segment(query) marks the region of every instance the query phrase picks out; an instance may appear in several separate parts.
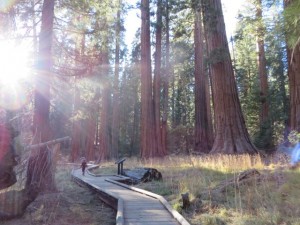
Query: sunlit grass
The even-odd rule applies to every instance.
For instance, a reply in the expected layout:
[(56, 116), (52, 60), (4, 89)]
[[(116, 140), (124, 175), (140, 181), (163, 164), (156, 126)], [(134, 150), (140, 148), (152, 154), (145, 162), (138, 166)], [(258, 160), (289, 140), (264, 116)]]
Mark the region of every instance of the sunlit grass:
[[(127, 169), (137, 167), (150, 167), (158, 169), (162, 174), (163, 178), (163, 182), (152, 182), (139, 184), (138, 187), (145, 189), (164, 196), (173, 206), (177, 210), (181, 212), (192, 224), (212, 225), (216, 224), (241, 225), (255, 224), (260, 225), (268, 224), (273, 225), (282, 224), (299, 225), (300, 217), (300, 211), (299, 207), (300, 203), (300, 172), (299, 168), (295, 170), (289, 170), (289, 164), (284, 165), (281, 161), (277, 162), (272, 162), (267, 167), (260, 156), (239, 155), (237, 156), (214, 155), (212, 156), (192, 156), (168, 157), (161, 159), (140, 160), (136, 158), (128, 159), (124, 162), (124, 168)], [(251, 180), (244, 185), (229, 185), (225, 192), (217, 195), (213, 192), (219, 186), (238, 176), (240, 172), (252, 169), (257, 169), (261, 175), (257, 178)], [(190, 194), (191, 206), (188, 210), (182, 210), (181, 194), (187, 192)], [(117, 165), (110, 164), (113, 168)]]

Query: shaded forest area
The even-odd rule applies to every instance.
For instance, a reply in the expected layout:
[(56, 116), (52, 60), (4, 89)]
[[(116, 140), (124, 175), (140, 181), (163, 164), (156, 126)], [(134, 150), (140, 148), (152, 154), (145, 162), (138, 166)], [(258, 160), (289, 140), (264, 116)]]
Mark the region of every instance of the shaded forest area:
[[(0, 69), (1, 144), (0, 167), (1, 189), (9, 187), (17, 181), (13, 167), (21, 164), (26, 172), (25, 191), (21, 193), (25, 207), (43, 190), (55, 190), (52, 155), (47, 146), (32, 149), (23, 147), (68, 136), (72, 138), (71, 144), (63, 144), (64, 153), (71, 162), (78, 162), (81, 156), (96, 162), (115, 159), (125, 156), (137, 156), (146, 159), (174, 154), (270, 154), (280, 150), (288, 152), (298, 143), (300, 136), (300, 59), (299, 0), (245, 0), (245, 6), (239, 10), (237, 28), (229, 43), (226, 33), (221, 0), (158, 0), (154, 1), (142, 0), (135, 5), (130, 5), (123, 0), (42, 0), (19, 0), (0, 3), (0, 38), (2, 54), (14, 53), (12, 62), (7, 62), (8, 66)], [(129, 10), (140, 10), (140, 20), (135, 21), (141, 26), (130, 46), (125, 42), (124, 33), (130, 28), (123, 25)], [(30, 55), (26, 58), (29, 75), (21, 77), (25, 70), (18, 70), (19, 50), (5, 48), (11, 41), (17, 46), (25, 46)]]

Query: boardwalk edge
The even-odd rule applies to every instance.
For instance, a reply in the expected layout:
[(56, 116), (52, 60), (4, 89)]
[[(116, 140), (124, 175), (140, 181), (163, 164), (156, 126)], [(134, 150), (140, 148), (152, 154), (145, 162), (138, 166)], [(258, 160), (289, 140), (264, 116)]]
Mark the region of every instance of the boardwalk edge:
[[(96, 186), (92, 184), (90, 184), (79, 178), (74, 174), (74, 168), (71, 173), (73, 181), (82, 184), (91, 188), (96, 191), (101, 193), (102, 195), (101, 200), (113, 208), (117, 211), (116, 220), (116, 225), (124, 225), (124, 204), (122, 199), (120, 198), (115, 197), (112, 193), (100, 189)], [(93, 169), (97, 167), (98, 166), (93, 166), (86, 171), (92, 175), (94, 175), (88, 171), (90, 170), (89, 169)], [(107, 199), (110, 198), (112, 198), (116, 201), (111, 201)]]
[(125, 184), (112, 180), (107, 178), (105, 181), (115, 184), (139, 193), (144, 194), (153, 198), (158, 199), (177, 221), (182, 225), (190, 225), (190, 224), (182, 215), (172, 208), (170, 204), (165, 200), (165, 198), (157, 194), (141, 189), (134, 187), (129, 186)]

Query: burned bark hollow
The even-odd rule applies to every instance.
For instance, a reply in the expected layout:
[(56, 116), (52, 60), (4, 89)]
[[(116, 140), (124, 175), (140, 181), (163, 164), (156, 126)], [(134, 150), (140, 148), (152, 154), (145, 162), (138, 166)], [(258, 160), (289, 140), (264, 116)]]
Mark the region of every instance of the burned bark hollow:
[(38, 190), (35, 185), (27, 189), (25, 189), (18, 191), (15, 190), (1, 193), (0, 196), (0, 220), (3, 220), (15, 218), (20, 216), (24, 213), (26, 208), (36, 197), (38, 193)]
[(129, 170), (125, 170), (123, 171), (123, 175), (130, 177), (134, 182), (134, 183), (147, 182), (151, 181), (153, 180), (158, 181), (162, 180), (162, 174), (157, 170), (153, 168), (134, 168), (136, 169)]
[(16, 135), (17, 137), (17, 135), (8, 125), (0, 124), (0, 190), (12, 186), (17, 181), (16, 179), (16, 175), (13, 170), (14, 166), (18, 165), (15, 159), (15, 153), (13, 145), (13, 140)]

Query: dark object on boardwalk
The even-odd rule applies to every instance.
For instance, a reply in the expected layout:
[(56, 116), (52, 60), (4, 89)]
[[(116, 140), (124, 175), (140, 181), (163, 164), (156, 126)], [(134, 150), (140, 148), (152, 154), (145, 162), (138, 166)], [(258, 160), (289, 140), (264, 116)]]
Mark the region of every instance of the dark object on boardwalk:
[(85, 170), (87, 166), (86, 160), (84, 158), (81, 164), (82, 174), (83, 175), (85, 175)]
[(10, 125), (4, 124), (0, 124), (0, 190), (4, 189), (11, 186), (16, 183), (17, 179), (13, 169), (17, 164), (14, 146), (13, 147), (13, 142), (14, 138), (18, 135)]
[(118, 175), (122, 175), (123, 173), (123, 164), (126, 159), (127, 158), (123, 158), (119, 160), (114, 163), (118, 165)]
[(123, 170), (123, 175), (127, 176), (134, 180), (134, 181), (138, 183), (141, 182), (148, 182), (153, 180), (158, 181), (162, 180), (162, 174), (157, 170), (153, 168), (134, 168), (136, 169), (128, 170)]

